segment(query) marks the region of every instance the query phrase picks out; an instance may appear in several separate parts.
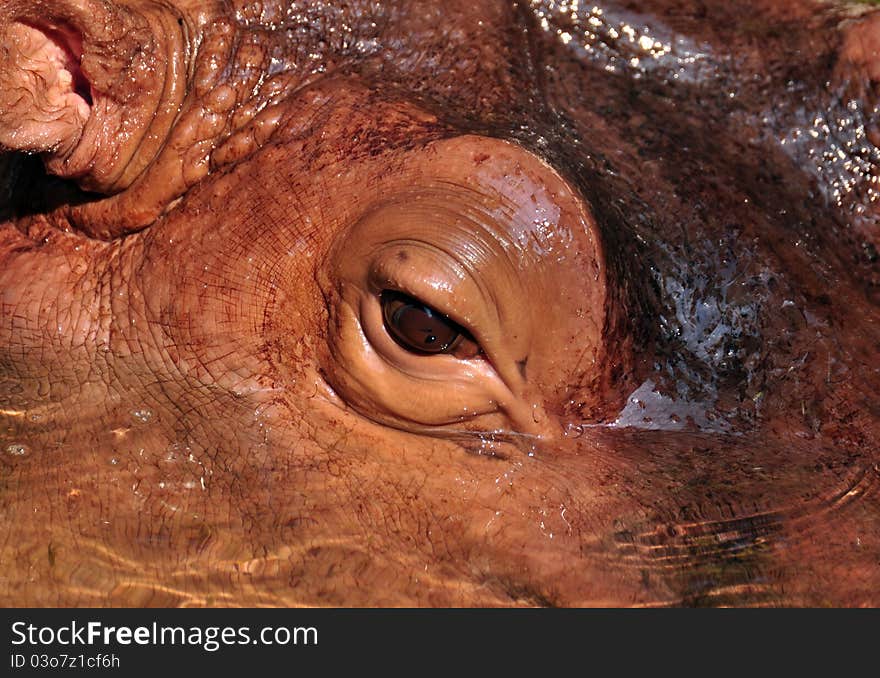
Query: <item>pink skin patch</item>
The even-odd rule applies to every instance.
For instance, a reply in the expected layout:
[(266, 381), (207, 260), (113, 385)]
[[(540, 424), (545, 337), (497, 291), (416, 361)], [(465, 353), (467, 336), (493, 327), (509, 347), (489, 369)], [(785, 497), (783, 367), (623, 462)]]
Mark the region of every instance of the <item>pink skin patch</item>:
[(88, 82), (80, 67), (82, 46), (79, 37), (71, 31), (57, 27), (42, 29), (14, 21), (3, 33), (4, 48), (0, 54), (0, 146), (15, 150), (66, 155), (77, 145), (91, 112), (92, 97)]
[(51, 27), (47, 28), (31, 27), (43, 34), (47, 41), (47, 49), (51, 50), (54, 59), (59, 69), (63, 69), (70, 74), (73, 92), (81, 97), (86, 104), (91, 105), (92, 100), (91, 88), (81, 68), (82, 52), (82, 39), (76, 31), (65, 27)]

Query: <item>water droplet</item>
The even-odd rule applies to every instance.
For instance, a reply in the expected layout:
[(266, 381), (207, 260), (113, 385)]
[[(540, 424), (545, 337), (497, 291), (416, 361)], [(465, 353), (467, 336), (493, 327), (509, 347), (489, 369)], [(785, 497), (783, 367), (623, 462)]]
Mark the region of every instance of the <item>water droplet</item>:
[(16, 456), (24, 456), (29, 451), (25, 445), (16, 443), (8, 445), (6, 449), (7, 453)]
[(133, 410), (130, 413), (132, 417), (139, 422), (145, 424), (149, 422), (153, 418), (153, 413), (151, 410), (144, 408)]

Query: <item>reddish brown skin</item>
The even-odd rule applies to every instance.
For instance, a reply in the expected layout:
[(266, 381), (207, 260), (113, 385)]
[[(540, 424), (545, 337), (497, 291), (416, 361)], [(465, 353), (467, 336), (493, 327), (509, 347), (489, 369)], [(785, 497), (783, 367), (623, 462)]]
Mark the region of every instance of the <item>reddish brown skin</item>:
[[(31, 606), (263, 605), (446, 606), (879, 605), (880, 584), (880, 387), (876, 176), (879, 13), (864, 8), (802, 1), (614, 3), (570, 12), (553, 3), (285, 3), (1, 2), (0, 81), (0, 314), (0, 604)], [(387, 287), (428, 301), (472, 333), (485, 353), (464, 358), (408, 355), (376, 321), (379, 292)], [(33, 132), (47, 115), (56, 123), (50, 136)]]

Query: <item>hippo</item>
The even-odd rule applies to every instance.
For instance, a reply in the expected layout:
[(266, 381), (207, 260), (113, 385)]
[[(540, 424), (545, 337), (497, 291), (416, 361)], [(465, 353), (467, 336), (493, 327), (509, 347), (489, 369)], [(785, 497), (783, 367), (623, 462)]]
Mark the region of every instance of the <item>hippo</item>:
[(880, 604), (880, 263), (880, 116), (880, 12), (870, 6), (808, 0), (572, 0), (321, 3), (285, 0), (0, 0), (0, 563), (0, 604), (8, 606), (353, 606), (374, 607), (875, 606)]

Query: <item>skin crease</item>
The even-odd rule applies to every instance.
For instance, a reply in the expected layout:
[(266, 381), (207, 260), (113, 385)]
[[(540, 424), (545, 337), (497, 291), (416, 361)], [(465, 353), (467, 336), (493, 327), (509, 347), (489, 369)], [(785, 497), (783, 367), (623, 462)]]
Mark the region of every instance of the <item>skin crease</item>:
[[(615, 3), (573, 10), (554, 3), (117, 3), (70, 2), (0, 4), (5, 50), (0, 57), (0, 146), (0, 352), (0, 601), (7, 605), (839, 605), (877, 605), (880, 576), (878, 433), (876, 162), (876, 12), (825, 3), (751, 2), (743, 24), (744, 3)], [(467, 328), (484, 351), (474, 356), (408, 354), (382, 327), (379, 293), (388, 287), (415, 297)], [(37, 130), (45, 116), (57, 121), (51, 139)]]

